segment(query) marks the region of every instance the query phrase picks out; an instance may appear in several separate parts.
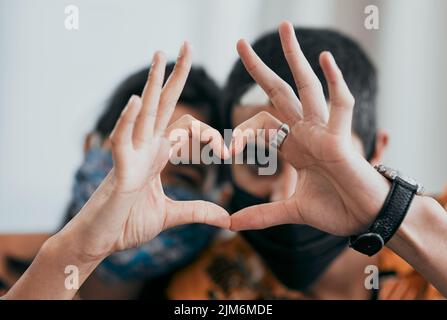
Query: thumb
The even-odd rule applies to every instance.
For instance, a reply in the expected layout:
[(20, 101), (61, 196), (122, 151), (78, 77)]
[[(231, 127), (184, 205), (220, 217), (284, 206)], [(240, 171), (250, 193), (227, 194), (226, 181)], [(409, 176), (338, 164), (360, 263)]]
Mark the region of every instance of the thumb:
[(231, 216), (231, 223), (230, 230), (235, 231), (254, 229), (261, 229), (282, 224), (288, 224), (293, 223), (297, 224), (302, 223), (299, 213), (294, 201), (291, 199), (258, 205), (245, 208), (237, 212)]
[(167, 206), (166, 218), (163, 230), (179, 225), (194, 223), (201, 223), (223, 228), (228, 230), (230, 227), (230, 216), (226, 210), (218, 205), (210, 202), (201, 200), (187, 201), (176, 201), (168, 198), (166, 204)]

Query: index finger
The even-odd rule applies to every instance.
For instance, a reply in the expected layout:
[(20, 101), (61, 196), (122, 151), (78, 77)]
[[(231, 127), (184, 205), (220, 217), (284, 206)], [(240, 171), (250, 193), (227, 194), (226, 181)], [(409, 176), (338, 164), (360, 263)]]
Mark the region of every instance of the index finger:
[(279, 112), (284, 122), (293, 123), (302, 118), (301, 113), (301, 104), (291, 87), (266, 65), (253, 50), (246, 40), (240, 39), (237, 44), (237, 49), (241, 59), (247, 71), (258, 84), (259, 84), (269, 97), (273, 105)]
[(313, 117), (326, 122), (329, 115), (326, 102), (320, 82), (303, 53), (296, 37), (293, 25), (289, 22), (283, 22), (279, 28), (279, 33), (284, 54), (292, 73), (295, 83), (297, 87), (298, 93), (303, 105), (304, 117), (312, 118)]
[(162, 91), (160, 99), (160, 104), (158, 110), (155, 131), (162, 131), (166, 128), (173, 113), (178, 100), (186, 83), (192, 63), (192, 59), (191, 48), (188, 42), (185, 41), (182, 45), (175, 65), (171, 74), (170, 74)]

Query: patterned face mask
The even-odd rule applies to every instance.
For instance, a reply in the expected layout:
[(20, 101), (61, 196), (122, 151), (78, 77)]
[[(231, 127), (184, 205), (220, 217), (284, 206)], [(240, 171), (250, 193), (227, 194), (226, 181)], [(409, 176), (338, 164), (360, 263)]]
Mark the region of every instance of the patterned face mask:
[[(139, 247), (115, 253), (105, 259), (97, 269), (97, 274), (106, 282), (114, 282), (126, 280), (148, 280), (171, 272), (176, 269), (185, 265), (190, 262), (209, 244), (216, 232), (217, 228), (201, 224), (190, 224), (176, 227), (163, 232), (155, 238)], [(113, 166), (113, 159), (110, 151), (99, 147), (92, 147), (86, 155), (84, 162), (76, 173), (72, 201), (69, 211), (69, 219), (77, 214), (87, 201)], [(163, 185), (165, 194), (173, 200), (207, 200), (203, 194), (193, 192), (185, 188), (171, 185)]]

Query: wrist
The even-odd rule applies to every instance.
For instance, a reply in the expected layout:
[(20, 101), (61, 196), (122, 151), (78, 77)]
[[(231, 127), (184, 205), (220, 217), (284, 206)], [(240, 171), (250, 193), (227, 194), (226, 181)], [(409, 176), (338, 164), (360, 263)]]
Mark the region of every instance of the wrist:
[(361, 233), (368, 229), (375, 220), (383, 206), (392, 184), (383, 176), (366, 160), (356, 151), (346, 153), (344, 160), (336, 163), (331, 163), (326, 166), (326, 170), (327, 174), (336, 186), (347, 208), (356, 219), (358, 225), (357, 229), (351, 231), (352, 234)]
[(88, 270), (97, 266), (107, 255), (105, 254), (90, 254), (86, 243), (79, 238), (80, 234), (75, 231), (74, 228), (69, 227), (62, 230), (51, 237), (45, 242), (41, 249), (46, 256), (56, 257), (58, 260), (62, 255), (68, 264), (77, 266), (81, 270)]

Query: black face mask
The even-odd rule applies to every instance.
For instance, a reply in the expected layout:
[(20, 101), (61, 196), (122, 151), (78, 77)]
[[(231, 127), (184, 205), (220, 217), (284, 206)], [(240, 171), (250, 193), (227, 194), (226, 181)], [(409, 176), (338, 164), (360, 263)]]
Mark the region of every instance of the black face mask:
[[(347, 247), (348, 239), (343, 237), (334, 236), (311, 227), (304, 225), (294, 225), (288, 224), (268, 228), (263, 230), (241, 231), (242, 235), (260, 256), (275, 276), (287, 287), (294, 290), (304, 290), (314, 283), (336, 257)], [(240, 188), (233, 182), (234, 189), (234, 193), (230, 203), (230, 212), (235, 212), (246, 207), (269, 202), (268, 198), (260, 198), (253, 195)]]

